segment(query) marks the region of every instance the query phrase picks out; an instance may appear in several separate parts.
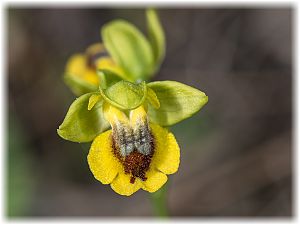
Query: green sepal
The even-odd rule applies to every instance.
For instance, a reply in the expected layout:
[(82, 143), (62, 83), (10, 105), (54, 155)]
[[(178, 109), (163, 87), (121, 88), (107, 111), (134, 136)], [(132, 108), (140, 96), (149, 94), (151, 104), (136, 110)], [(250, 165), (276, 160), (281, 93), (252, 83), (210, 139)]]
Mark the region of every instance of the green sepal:
[(159, 67), (165, 55), (166, 48), (165, 43), (165, 36), (164, 31), (161, 24), (158, 16), (155, 10), (153, 9), (148, 9), (146, 12), (147, 23), (149, 39), (150, 39), (150, 43), (152, 48), (156, 69)]
[(137, 84), (132, 83), (127, 81), (121, 80), (113, 85), (106, 89), (100, 89), (100, 92), (103, 98), (109, 103), (121, 109), (125, 110), (129, 110), (134, 109), (141, 105), (144, 101), (147, 95), (147, 87), (145, 82), (144, 82)]
[(88, 93), (81, 96), (74, 101), (71, 105), (65, 117), (63, 123), (59, 127), (57, 131), (58, 135), (64, 139), (75, 142), (88, 142), (92, 141), (95, 137), (104, 131), (109, 127), (109, 123), (105, 119), (102, 110), (102, 105), (103, 101), (99, 101), (91, 110), (88, 110), (88, 106), (89, 100), (92, 95), (97, 94), (97, 92), (92, 93)]
[(148, 80), (152, 74), (154, 69), (154, 59), (153, 54), (150, 43), (140, 31), (132, 24), (124, 20), (116, 20), (111, 22), (110, 22), (104, 26), (101, 31), (102, 37), (105, 47), (116, 63), (118, 65), (125, 71), (127, 77), (129, 77), (133, 81)]
[(160, 103), (160, 107), (157, 109), (149, 104), (148, 109), (148, 115), (151, 121), (158, 124), (162, 126), (170, 126), (175, 124), (185, 119), (190, 117), (199, 110), (207, 103), (208, 99), (204, 92), (184, 84), (174, 81), (158, 81), (147, 84), (155, 93)]
[(109, 70), (97, 70), (97, 74), (99, 77), (101, 81), (100, 84), (100, 88), (103, 89), (107, 89), (109, 87), (122, 80), (122, 78), (117, 74), (116, 73)]
[(71, 75), (69, 74), (65, 74), (64, 76), (64, 80), (66, 84), (76, 96), (80, 96), (84, 94), (92, 92), (97, 91), (98, 87), (97, 85), (92, 85), (94, 84), (89, 83), (82, 79), (76, 76)]

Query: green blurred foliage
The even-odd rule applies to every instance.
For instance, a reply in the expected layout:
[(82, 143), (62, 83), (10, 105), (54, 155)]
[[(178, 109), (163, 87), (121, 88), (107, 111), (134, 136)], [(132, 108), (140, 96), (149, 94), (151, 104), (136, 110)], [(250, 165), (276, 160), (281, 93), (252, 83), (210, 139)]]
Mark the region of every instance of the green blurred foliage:
[(32, 177), (32, 156), (29, 156), (30, 153), (26, 138), (26, 134), (24, 130), (23, 130), (19, 121), (15, 114), (10, 114), (9, 121), (9, 125), (8, 146), (7, 157), (8, 167), (7, 174), (8, 180), (7, 187), (8, 191), (7, 200), (7, 217), (14, 217), (23, 216), (29, 213), (26, 211), (29, 209), (28, 204), (30, 204), (31, 199), (33, 194), (34, 182), (34, 177)]

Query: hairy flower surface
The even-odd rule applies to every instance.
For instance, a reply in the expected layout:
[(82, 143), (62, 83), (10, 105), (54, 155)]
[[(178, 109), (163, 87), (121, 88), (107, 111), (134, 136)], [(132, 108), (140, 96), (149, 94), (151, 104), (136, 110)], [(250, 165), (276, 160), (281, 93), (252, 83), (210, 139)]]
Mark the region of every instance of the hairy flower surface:
[(178, 169), (180, 158), (180, 149), (173, 134), (166, 129), (156, 124), (149, 122), (144, 107), (142, 106), (130, 111), (128, 119), (127, 114), (108, 104), (104, 108), (104, 112), (106, 119), (110, 122), (112, 129), (100, 134), (93, 142), (88, 157), (89, 166), (95, 178), (104, 184), (110, 184), (112, 189), (119, 194), (129, 196), (141, 188), (146, 191), (151, 192), (155, 192), (167, 182), (167, 174), (174, 174)]

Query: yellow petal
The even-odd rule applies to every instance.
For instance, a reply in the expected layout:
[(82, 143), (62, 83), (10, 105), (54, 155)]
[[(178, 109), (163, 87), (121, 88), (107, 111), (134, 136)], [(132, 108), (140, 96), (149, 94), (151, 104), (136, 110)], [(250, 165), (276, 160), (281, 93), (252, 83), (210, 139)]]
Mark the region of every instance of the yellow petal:
[(84, 80), (89, 83), (96, 85), (99, 85), (99, 79), (96, 73), (96, 71), (90, 68), (88, 68), (87, 63), (87, 59), (85, 55), (80, 54), (76, 54), (72, 56), (71, 57), (68, 61), (66, 67), (66, 71), (65, 73), (71, 76), (75, 76), (80, 78)]
[(175, 138), (173, 134), (169, 132), (168, 131), (167, 129), (163, 128), (158, 125), (154, 124), (150, 124), (151, 130), (154, 137), (155, 151), (152, 159), (152, 163), (156, 169), (166, 174), (171, 174), (175, 173), (178, 169), (180, 161), (180, 150)]
[(143, 186), (142, 185), (142, 189), (147, 191), (150, 192), (154, 192), (161, 188), (167, 181), (168, 178), (167, 177), (165, 174), (159, 171), (154, 169), (150, 169), (146, 174), (146, 181), (142, 182)]
[(92, 56), (102, 52), (105, 52), (105, 48), (104, 48), (103, 44), (99, 43), (95, 43), (91, 45), (86, 49), (86, 54), (88, 55), (92, 55)]
[(89, 152), (88, 157), (87, 156), (89, 166), (95, 178), (104, 184), (108, 184), (112, 182), (120, 171), (124, 170), (123, 169), (122, 165), (114, 155), (112, 151), (112, 145), (111, 130), (109, 130), (99, 135), (93, 142)]
[(124, 173), (125, 172), (120, 172), (116, 178), (115, 178), (111, 184), (111, 188), (116, 192), (121, 195), (124, 195), (129, 196), (136, 192), (137, 191), (142, 187), (141, 181), (138, 179), (135, 180), (134, 184), (130, 183), (130, 177), (129, 175)]
[(74, 54), (76, 55), (71, 56), (67, 63), (66, 68), (66, 73), (67, 73), (71, 75), (76, 75), (80, 74), (82, 75), (86, 70), (86, 57), (84, 55), (78, 54)]
[(99, 58), (96, 62), (96, 65), (98, 69), (102, 69), (113, 70), (116, 66), (116, 65), (110, 57), (107, 56)]
[(126, 80), (128, 78), (125, 76), (125, 72), (122, 69), (122, 68), (117, 65), (113, 62), (112, 58), (108, 57), (102, 57), (98, 59), (95, 64), (96, 64), (97, 69), (108, 70), (113, 72), (120, 76), (122, 78)]
[(87, 68), (85, 72), (83, 73), (82, 78), (83, 79), (88, 82), (90, 83), (98, 86), (100, 83), (99, 77), (97, 75), (95, 70), (93, 69)]

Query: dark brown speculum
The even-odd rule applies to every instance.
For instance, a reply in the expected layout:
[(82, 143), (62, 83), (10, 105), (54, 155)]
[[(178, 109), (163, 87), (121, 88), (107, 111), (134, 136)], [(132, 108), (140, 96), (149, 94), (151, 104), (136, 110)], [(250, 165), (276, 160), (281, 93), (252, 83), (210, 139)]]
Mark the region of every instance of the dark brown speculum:
[(123, 165), (125, 174), (130, 174), (131, 178), (130, 179), (130, 183), (134, 183), (137, 177), (143, 181), (144, 181), (148, 178), (145, 175), (149, 168), (154, 151), (154, 142), (152, 137), (151, 140), (151, 153), (147, 155), (141, 153), (136, 149), (135, 149), (130, 153), (124, 157), (120, 153), (120, 151), (114, 139), (113, 137), (112, 140), (112, 147), (114, 155), (115, 155), (122, 164)]

